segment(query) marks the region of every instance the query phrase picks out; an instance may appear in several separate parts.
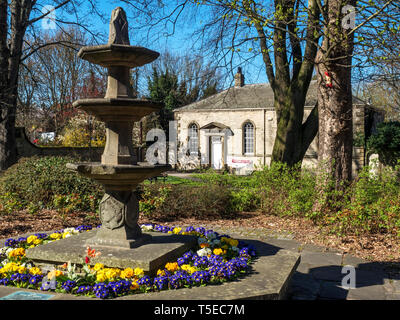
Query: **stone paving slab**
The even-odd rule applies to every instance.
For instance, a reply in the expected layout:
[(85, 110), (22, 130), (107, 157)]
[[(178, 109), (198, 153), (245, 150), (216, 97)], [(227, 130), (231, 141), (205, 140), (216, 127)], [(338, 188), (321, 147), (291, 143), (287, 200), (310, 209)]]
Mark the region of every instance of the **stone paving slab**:
[[(117, 267), (123, 269), (129, 267), (134, 268), (138, 267), (151, 274), (155, 273), (159, 268), (169, 262), (174, 261), (185, 252), (191, 249), (196, 242), (196, 237), (185, 235), (164, 234), (157, 232), (149, 232), (144, 234), (152, 235), (152, 241), (144, 245), (134, 249), (116, 248), (104, 246), (95, 247), (102, 253), (97, 257), (92, 259), (92, 263), (101, 263), (108, 267)], [(59, 265), (69, 261), (74, 264), (82, 265), (85, 257), (87, 244), (86, 240), (92, 237), (98, 231), (96, 230), (81, 233), (81, 234), (35, 247), (26, 250), (26, 257), (35, 263), (41, 265)]]
[(348, 300), (385, 300), (386, 298), (386, 293), (383, 286), (379, 285), (368, 285), (370, 286), (359, 287), (352, 289), (350, 288), (348, 292), (347, 299)]
[[(287, 285), (287, 299), (298, 300), (338, 299), (357, 300), (400, 300), (400, 264), (389, 264), (373, 262), (361, 259), (357, 257), (319, 246), (297, 243), (287, 232), (282, 235), (263, 229), (255, 229), (211, 228), (221, 234), (227, 234), (233, 237), (260, 240), (269, 244), (268, 251), (272, 254), (273, 252), (281, 254), (286, 251), (301, 255), (301, 260)], [(356, 276), (356, 288), (347, 290), (341, 287), (341, 281), (345, 275), (341, 273), (343, 266), (355, 266)], [(182, 290), (175, 299), (191, 298), (194, 293), (193, 289)], [(164, 299), (163, 294), (156, 297), (149, 297), (149, 299)], [(390, 272), (386, 269), (388, 265), (392, 268)], [(139, 299), (144, 298), (136, 296), (132, 299)], [(229, 299), (229, 293), (225, 298)]]

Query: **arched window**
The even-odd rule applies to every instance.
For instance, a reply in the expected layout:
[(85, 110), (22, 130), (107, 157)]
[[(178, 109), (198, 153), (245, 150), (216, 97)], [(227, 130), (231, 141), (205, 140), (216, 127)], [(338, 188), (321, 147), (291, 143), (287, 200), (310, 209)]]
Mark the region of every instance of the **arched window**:
[(197, 125), (198, 124), (192, 123), (189, 125), (188, 132), (188, 146), (190, 154), (197, 154), (199, 149), (199, 129)]
[(246, 154), (254, 154), (254, 126), (251, 122), (247, 121), (249, 122), (245, 122), (243, 126), (243, 153)]

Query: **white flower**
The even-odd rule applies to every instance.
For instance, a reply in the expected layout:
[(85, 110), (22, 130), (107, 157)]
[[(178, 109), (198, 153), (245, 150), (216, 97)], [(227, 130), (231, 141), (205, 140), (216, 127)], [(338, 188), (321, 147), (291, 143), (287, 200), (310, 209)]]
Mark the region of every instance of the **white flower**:
[(152, 231), (153, 229), (152, 225), (142, 225), (141, 227), (142, 231)]
[(197, 253), (198, 256), (207, 256), (212, 254), (212, 253), (211, 249), (207, 248), (203, 248), (197, 251)]

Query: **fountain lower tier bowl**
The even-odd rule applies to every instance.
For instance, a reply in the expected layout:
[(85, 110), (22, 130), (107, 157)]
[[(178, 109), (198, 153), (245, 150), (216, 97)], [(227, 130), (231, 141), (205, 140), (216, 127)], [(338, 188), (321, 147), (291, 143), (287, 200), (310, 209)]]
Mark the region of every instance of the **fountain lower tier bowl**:
[(134, 46), (118, 44), (105, 44), (107, 45), (90, 46), (82, 47), (78, 53), (79, 57), (92, 63), (106, 67), (113, 67), (120, 66), (132, 68), (142, 66), (152, 62), (159, 57), (159, 53), (143, 47)]
[(100, 163), (67, 163), (67, 168), (77, 172), (82, 175), (90, 178), (105, 186), (106, 189), (120, 191), (130, 191), (135, 189), (138, 184), (149, 178), (154, 177), (162, 173), (171, 169), (171, 165), (153, 165), (143, 162), (138, 162), (138, 165), (108, 165)]
[(141, 99), (125, 98), (92, 98), (88, 99), (81, 99), (74, 102), (73, 106), (85, 111), (99, 119), (99, 120), (104, 122), (111, 121), (125, 121), (134, 122), (138, 121), (143, 117), (159, 110), (163, 107), (163, 104)]

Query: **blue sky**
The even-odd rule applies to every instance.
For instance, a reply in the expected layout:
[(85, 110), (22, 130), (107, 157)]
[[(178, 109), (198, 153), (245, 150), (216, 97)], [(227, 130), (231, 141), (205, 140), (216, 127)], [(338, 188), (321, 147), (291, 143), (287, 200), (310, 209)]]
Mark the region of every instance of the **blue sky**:
[[(137, 28), (143, 21), (137, 21), (132, 17), (134, 13), (132, 7), (120, 1), (107, 1), (103, 0), (98, 2), (99, 4), (97, 8), (99, 12), (104, 13), (107, 21), (103, 21), (95, 14), (83, 16), (83, 13), (87, 11), (83, 7), (80, 11), (81, 17), (79, 18), (83, 20), (89, 25), (91, 29), (104, 33), (105, 37), (104, 40), (107, 41), (109, 25), (108, 24), (112, 9), (121, 6), (127, 13), (129, 25), (132, 30), (130, 34), (130, 39), (131, 45), (144, 46), (148, 48), (162, 53), (167, 50), (178, 55), (184, 55), (190, 48), (193, 43), (190, 36), (195, 27), (199, 26), (202, 17), (198, 14), (195, 18), (196, 21), (188, 21), (184, 17), (178, 20), (177, 28), (173, 34), (167, 36), (166, 30), (159, 26), (151, 30), (149, 34)], [(242, 66), (246, 84), (255, 83), (263, 83), (267, 82), (267, 78), (265, 74), (265, 67), (260, 57)], [(226, 80), (224, 88), (232, 86), (233, 76), (230, 70), (224, 69), (220, 69), (221, 73), (226, 75)], [(63, 9), (57, 9), (56, 14), (57, 18), (74, 20), (74, 17), (70, 15)], [(173, 8), (175, 1), (164, 1), (168, 4), (164, 10), (170, 10), (169, 4)], [(234, 72), (235, 74), (237, 65), (234, 65)], [(168, 31), (171, 32), (172, 28)]]
[[(208, 14), (205, 8), (201, 13), (190, 20), (185, 17), (181, 17), (173, 35), (166, 36), (167, 31), (172, 31), (164, 29), (160, 26), (151, 29), (150, 33), (146, 34), (143, 29), (138, 29), (138, 26), (144, 21), (138, 21), (133, 18), (134, 11), (132, 7), (121, 1), (107, 1), (103, 0), (98, 2), (99, 4), (97, 8), (100, 12), (104, 13), (106, 17), (104, 22), (95, 14), (87, 15), (80, 18), (89, 24), (91, 29), (102, 32), (105, 36), (104, 40), (107, 41), (109, 24), (108, 23), (111, 12), (115, 7), (120, 6), (126, 10), (128, 17), (129, 25), (132, 30), (130, 36), (131, 45), (144, 46), (148, 48), (162, 53), (167, 50), (178, 55), (183, 55), (189, 50), (193, 42), (190, 36), (194, 28), (198, 27), (201, 22), (202, 14)], [(241, 66), (244, 74), (246, 84), (268, 82), (265, 72), (265, 66), (259, 54), (258, 56)], [(221, 73), (225, 75), (226, 79), (224, 88), (231, 86), (233, 76), (231, 70), (221, 69)], [(168, 4), (165, 8), (167, 11), (175, 7), (175, 1), (163, 1)], [(71, 18), (65, 10), (59, 9), (57, 12), (57, 17), (65, 15), (71, 19)], [(235, 74), (238, 60), (234, 60), (236, 64), (233, 65)], [(87, 11), (83, 6), (80, 15)]]

